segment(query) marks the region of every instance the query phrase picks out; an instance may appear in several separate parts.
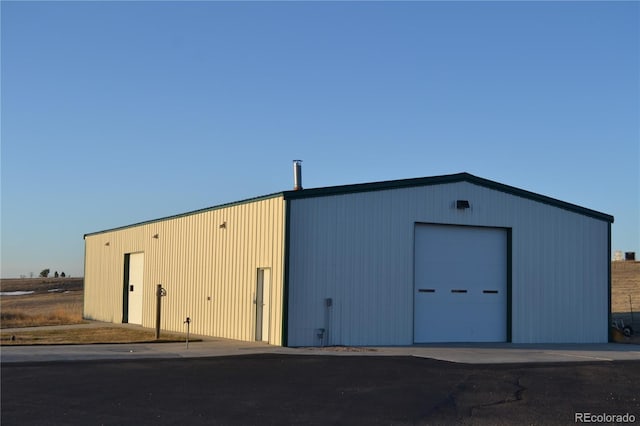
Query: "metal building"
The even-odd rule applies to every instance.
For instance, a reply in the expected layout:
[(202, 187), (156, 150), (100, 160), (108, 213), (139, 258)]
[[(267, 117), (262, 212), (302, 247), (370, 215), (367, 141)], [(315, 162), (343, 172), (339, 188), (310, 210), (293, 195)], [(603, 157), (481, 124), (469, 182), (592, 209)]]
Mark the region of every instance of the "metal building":
[(610, 239), (613, 216), (464, 173), (442, 176), (302, 190), (298, 168), (294, 190), (85, 235), (85, 318), (111, 322), (128, 322), (154, 327), (156, 284), (162, 284), (168, 295), (162, 299), (162, 329), (183, 332), (186, 316), (192, 319), (191, 332), (241, 340), (259, 340), (283, 346), (349, 345), (406, 345), (429, 342), (583, 343), (608, 341), (610, 309)]

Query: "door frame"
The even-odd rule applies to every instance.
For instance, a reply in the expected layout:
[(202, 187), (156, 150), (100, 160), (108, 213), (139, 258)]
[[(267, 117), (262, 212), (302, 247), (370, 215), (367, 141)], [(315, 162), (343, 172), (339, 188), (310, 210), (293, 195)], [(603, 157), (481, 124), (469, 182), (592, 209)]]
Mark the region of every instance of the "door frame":
[(256, 269), (256, 282), (254, 303), (255, 305), (254, 337), (256, 341), (270, 342), (270, 331), (271, 295), (271, 267), (262, 267)]
[(143, 318), (144, 298), (144, 251), (140, 251), (138, 252), (124, 253), (124, 256), (123, 288), (122, 319), (122, 323), (129, 323), (130, 292), (129, 289), (131, 274), (131, 270), (130, 266), (131, 260), (131, 255), (135, 255), (139, 254), (143, 255), (142, 260), (143, 264), (142, 283), (139, 283), (142, 287), (140, 295), (140, 305), (141, 315)]
[(124, 253), (124, 266), (123, 283), (122, 292), (123, 296), (122, 303), (123, 308), (122, 311), (122, 323), (128, 323), (129, 292), (128, 289), (129, 284), (130, 262), (130, 257), (131, 253)]

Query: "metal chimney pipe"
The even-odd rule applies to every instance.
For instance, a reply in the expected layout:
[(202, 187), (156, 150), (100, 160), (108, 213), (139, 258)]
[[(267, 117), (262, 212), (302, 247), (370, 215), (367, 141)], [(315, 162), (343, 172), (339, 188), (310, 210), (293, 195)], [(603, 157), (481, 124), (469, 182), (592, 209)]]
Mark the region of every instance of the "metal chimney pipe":
[(294, 188), (293, 188), (295, 191), (304, 189), (302, 187), (302, 171), (301, 166), (302, 160), (293, 160), (294, 182)]

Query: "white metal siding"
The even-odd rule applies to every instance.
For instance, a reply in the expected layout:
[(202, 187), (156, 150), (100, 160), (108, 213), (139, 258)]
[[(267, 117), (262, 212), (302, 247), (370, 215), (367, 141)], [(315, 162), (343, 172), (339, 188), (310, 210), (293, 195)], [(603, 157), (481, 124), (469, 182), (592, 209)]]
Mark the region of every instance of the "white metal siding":
[(125, 253), (145, 252), (143, 326), (153, 327), (155, 323), (155, 288), (161, 283), (168, 293), (162, 300), (162, 330), (185, 331), (184, 319), (191, 317), (191, 333), (243, 340), (255, 340), (255, 294), (258, 268), (270, 268), (269, 299), (271, 303), (268, 334), (271, 344), (282, 344), (282, 333), (284, 202), (280, 196), (205, 211), (86, 236), (85, 271), (85, 298), (84, 313), (87, 318), (110, 322), (122, 322), (122, 299)]
[[(606, 342), (608, 335), (608, 223), (546, 204), (466, 182), (297, 199), (290, 200), (289, 316), (288, 329), (290, 346), (319, 345), (316, 329), (329, 327), (328, 343), (350, 345), (404, 345), (413, 343), (413, 236), (415, 223), (437, 223), (512, 228), (512, 341), (518, 343), (573, 342)], [(471, 209), (456, 210), (456, 199), (470, 200)], [(325, 298), (332, 298), (333, 306), (326, 308)]]

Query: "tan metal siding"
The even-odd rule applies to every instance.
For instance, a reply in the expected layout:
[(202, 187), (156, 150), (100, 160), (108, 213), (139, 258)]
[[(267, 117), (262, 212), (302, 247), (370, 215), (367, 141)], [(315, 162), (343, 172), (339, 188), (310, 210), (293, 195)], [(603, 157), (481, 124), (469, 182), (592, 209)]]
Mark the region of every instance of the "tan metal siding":
[[(122, 322), (122, 296), (124, 268), (124, 253), (145, 252), (143, 326), (151, 327), (155, 326), (155, 288), (161, 283), (168, 292), (162, 301), (162, 330), (185, 331), (183, 323), (187, 316), (192, 319), (191, 328), (192, 333), (251, 341), (255, 336), (255, 306), (253, 302), (258, 268), (271, 268), (270, 298), (271, 302), (269, 338), (271, 344), (282, 344), (282, 308), (284, 199), (280, 196), (196, 213), (87, 236), (85, 260), (85, 317), (103, 321)], [(225, 229), (219, 226), (226, 222)]]
[[(329, 325), (329, 343), (349, 345), (404, 345), (413, 343), (413, 235), (415, 223), (437, 223), (512, 228), (512, 341), (522, 343), (565, 342), (607, 342), (608, 222), (466, 182), (407, 188), (291, 200), (290, 235), (289, 318), (289, 345), (319, 345), (315, 330)], [(457, 199), (470, 200), (471, 209), (457, 211), (454, 204)], [(334, 298), (327, 322), (324, 298)]]
[[(132, 228), (130, 233), (126, 235), (119, 233), (96, 235), (85, 240), (85, 277), (84, 300), (84, 314), (86, 318), (109, 322), (121, 322), (123, 311), (124, 263), (124, 254), (144, 251), (142, 245), (136, 241), (142, 240), (144, 234), (142, 229)], [(145, 288), (147, 285), (145, 276)]]

